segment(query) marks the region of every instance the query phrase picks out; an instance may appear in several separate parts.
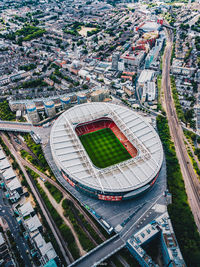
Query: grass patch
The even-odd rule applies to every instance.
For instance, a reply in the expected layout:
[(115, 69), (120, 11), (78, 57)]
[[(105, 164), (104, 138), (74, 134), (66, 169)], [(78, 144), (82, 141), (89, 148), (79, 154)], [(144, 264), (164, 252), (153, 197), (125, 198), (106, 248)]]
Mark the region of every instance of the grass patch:
[[(62, 205), (66, 212), (67, 212), (71, 214), (70, 219), (74, 219), (73, 218), (75, 212), (81, 220), (84, 226), (97, 243), (100, 244), (103, 242), (102, 240), (96, 232), (85, 218), (83, 214), (82, 215), (78, 209), (77, 209), (72, 201), (65, 199), (62, 204)], [(94, 219), (92, 218), (91, 218), (92, 220)], [(98, 226), (99, 228), (99, 225)]]
[(24, 159), (30, 154), (25, 150), (20, 150), (21, 157)]
[(28, 160), (40, 171), (46, 173), (47, 170), (51, 177), (53, 177), (54, 176), (44, 156), (42, 148), (40, 144), (35, 144), (35, 143), (31, 137), (31, 135), (29, 134), (25, 134), (24, 137), (25, 141), (27, 145), (35, 155), (37, 158), (38, 159), (33, 158), (30, 154), (27, 155), (22, 149), (21, 155), (23, 156), (21, 157), (26, 156), (27, 160)]
[(54, 185), (53, 185), (47, 181), (44, 183), (47, 188), (58, 204), (59, 202), (60, 204), (61, 199), (62, 201), (63, 195)]
[[(73, 204), (70, 200), (65, 199), (62, 204), (63, 209), (65, 210), (64, 213), (65, 216), (68, 217), (72, 224), (79, 238), (79, 240), (84, 250), (88, 251), (94, 248), (95, 246), (90, 240), (87, 236), (83, 230), (79, 225), (77, 221), (77, 219), (75, 215), (75, 208)], [(77, 215), (80, 216), (79, 212)], [(83, 220), (83, 217), (82, 218)]]
[(111, 129), (107, 128), (90, 133), (79, 136), (79, 137), (91, 160), (96, 167), (101, 168), (105, 168), (109, 166), (113, 165), (131, 158), (131, 156), (118, 139), (112, 131)]

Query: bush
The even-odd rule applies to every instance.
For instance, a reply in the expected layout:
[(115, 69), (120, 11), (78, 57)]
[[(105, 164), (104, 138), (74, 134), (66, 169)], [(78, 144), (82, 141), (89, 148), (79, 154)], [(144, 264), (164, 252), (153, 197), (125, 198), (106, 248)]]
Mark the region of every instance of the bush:
[(53, 175), (53, 174), (44, 156), (43, 151), (40, 144), (35, 144), (35, 143), (29, 134), (24, 135), (24, 136), (26, 143), (31, 150), (36, 156), (38, 159), (39, 160), (34, 159), (31, 155), (28, 155), (27, 159), (34, 165), (35, 165), (36, 168), (42, 172), (46, 172), (48, 170), (49, 173), (52, 177)]
[(56, 201), (58, 203), (60, 203), (61, 199), (62, 201), (63, 195), (57, 188), (47, 181), (46, 180), (45, 185), (49, 191)]
[(27, 151), (23, 150), (20, 150), (20, 155), (21, 153), (22, 158), (25, 158), (29, 155)]
[(0, 119), (3, 120), (11, 121), (15, 120), (16, 116), (15, 117), (15, 113), (12, 112), (7, 101), (4, 101), (0, 103)]
[(161, 103), (161, 83), (162, 79), (161, 75), (158, 75), (157, 77), (157, 81), (158, 95), (158, 102), (157, 109), (162, 111), (163, 109)]

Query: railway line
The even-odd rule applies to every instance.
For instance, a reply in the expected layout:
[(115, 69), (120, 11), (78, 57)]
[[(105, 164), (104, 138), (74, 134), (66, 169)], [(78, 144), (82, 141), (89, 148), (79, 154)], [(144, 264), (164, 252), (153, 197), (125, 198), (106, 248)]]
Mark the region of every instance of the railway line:
[[(56, 182), (40, 171), (30, 163), (25, 160), (18, 154), (18, 157), (21, 162), (23, 166), (29, 167), (31, 169), (46, 180), (57, 188), (67, 199), (71, 200), (74, 205), (84, 216), (93, 228), (102, 240), (104, 243), (107, 239), (106, 238), (101, 232), (93, 221), (72, 196), (68, 193), (67, 193), (65, 189)], [(17, 143), (17, 145), (13, 137), (13, 134), (9, 133), (11, 143), (16, 152), (20, 150), (20, 149), (24, 149), (26, 150), (28, 148), (34, 156), (35, 158), (35, 154), (27, 147), (25, 143), (21, 142), (21, 144)], [(97, 242), (94, 239), (90, 234), (83, 224), (79, 218), (76, 218), (79, 224), (83, 229), (88, 237), (94, 244), (96, 246), (98, 246)], [(128, 267), (129, 265), (124, 258), (121, 257), (121, 255), (116, 255), (116, 257), (124, 266)], [(116, 265), (112, 261), (110, 262), (111, 266), (116, 267)], [(70, 259), (73, 263), (73, 259), (71, 253), (70, 255)], [(60, 234), (58, 228), (57, 230), (57, 234)], [(37, 190), (36, 186), (34, 185), (35, 189)], [(16, 137), (15, 133), (14, 136)], [(54, 222), (51, 223), (55, 224)]]
[(9, 141), (5, 134), (1, 133), (1, 136), (6, 145), (12, 154), (15, 158), (25, 176), (26, 180), (28, 183), (32, 191), (33, 195), (34, 195), (49, 226), (57, 242), (66, 264), (70, 264), (74, 260), (70, 252), (67, 247), (65, 242), (49, 212), (45, 205), (43, 200), (38, 191), (35, 185), (27, 173), (25, 169), (18, 156), (18, 154), (12, 145)]
[[(58, 189), (66, 198), (70, 200), (79, 211), (79, 212), (83, 214), (84, 216), (94, 229), (102, 240), (102, 241), (106, 241), (106, 239), (105, 237), (98, 228), (97, 226), (92, 220), (89, 216), (74, 198), (60, 185), (52, 179), (40, 171), (34, 166), (29, 162), (25, 160), (18, 154), (18, 157), (24, 166), (28, 167), (31, 169), (46, 180)], [(26, 152), (30, 153), (31, 151), (31, 155), (35, 158), (36, 157), (33, 153), (22, 140), (20, 144), (15, 142), (13, 136), (13, 134), (9, 133), (11, 143), (13, 147), (16, 151), (18, 151), (22, 149), (29, 150)], [(98, 245), (97, 244), (91, 236), (90, 238), (92, 242), (94, 242), (95, 245)], [(15, 133), (14, 136), (16, 136)]]
[[(88, 215), (80, 206), (74, 199), (71, 195), (67, 193), (65, 189), (56, 182), (40, 171), (30, 163), (29, 162), (25, 160), (19, 155), (20, 156), (18, 156), (23, 165), (30, 168), (31, 169), (46, 180), (57, 188), (58, 190), (62, 192), (63, 196), (72, 201), (75, 206), (84, 216), (92, 226), (94, 230), (98, 233), (99, 237), (104, 241), (106, 241), (106, 239), (102, 233), (101, 233), (96, 225), (91, 219)], [(26, 144), (22, 142), (20, 144), (16, 144), (14, 140), (13, 135), (13, 134), (9, 133), (11, 143), (16, 151), (23, 149), (28, 150), (27, 152), (31, 154), (34, 158), (36, 157), (34, 153), (30, 150)], [(91, 241), (95, 243), (96, 246), (97, 244), (91, 236)], [(14, 135), (16, 138), (17, 136), (14, 134)]]
[(175, 107), (173, 100), (171, 88), (170, 83), (170, 62), (172, 49), (173, 39), (173, 35), (172, 31), (167, 29), (168, 40), (165, 52), (163, 59), (163, 83), (162, 83), (164, 90), (165, 101), (166, 105), (166, 109), (168, 120), (170, 131), (173, 138), (176, 150), (177, 155), (180, 165), (185, 184), (186, 190), (188, 197), (190, 205), (198, 230), (200, 231), (200, 184), (197, 178), (192, 165), (185, 146), (184, 141), (184, 136), (182, 128), (178, 120)]
[(71, 195), (67, 193), (65, 189), (56, 182), (47, 176), (43, 173), (41, 172), (31, 164), (22, 158), (20, 156), (20, 159), (24, 166), (26, 166), (33, 170), (35, 172), (46, 180), (53, 185), (61, 192), (62, 192), (63, 196), (66, 196), (67, 199), (71, 200), (74, 205), (84, 216), (90, 223), (94, 229), (98, 234), (103, 241), (107, 240), (106, 239), (102, 233), (101, 233), (96, 225), (91, 219), (88, 215), (80, 206), (74, 199)]
[[(29, 162), (25, 160), (18, 154), (18, 157), (24, 166), (28, 167), (38, 174), (39, 176), (43, 177), (47, 181), (57, 188), (66, 198), (70, 200), (79, 211), (81, 213), (82, 213), (87, 220), (92, 226), (102, 240), (102, 241), (106, 241), (106, 239), (104, 235), (101, 232), (96, 225), (91, 219), (88, 215), (81, 207), (73, 197), (68, 193), (67, 193), (65, 189), (55, 181), (54, 180), (50, 178), (42, 172), (40, 171), (34, 166)], [(12, 134), (9, 134), (11, 143), (16, 151), (23, 149), (27, 150), (27, 147), (28, 149), (28, 153), (32, 152), (31, 153), (31, 154), (34, 158), (36, 157), (34, 153), (25, 145), (25, 143), (21, 142), (21, 144), (16, 144), (13, 138)], [(91, 237), (89, 237), (94, 244), (97, 245), (96, 241), (90, 236)]]

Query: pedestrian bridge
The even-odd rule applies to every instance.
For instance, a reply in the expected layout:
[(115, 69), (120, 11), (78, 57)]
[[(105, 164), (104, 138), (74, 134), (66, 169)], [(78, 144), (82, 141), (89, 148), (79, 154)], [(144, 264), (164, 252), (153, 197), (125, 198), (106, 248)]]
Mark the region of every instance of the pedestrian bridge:
[(0, 131), (4, 131), (21, 132), (30, 133), (32, 130), (32, 124), (28, 123), (7, 121), (0, 121)]
[(173, 30), (174, 28), (175, 30), (175, 28), (165, 23), (163, 24), (162, 25), (162, 26)]

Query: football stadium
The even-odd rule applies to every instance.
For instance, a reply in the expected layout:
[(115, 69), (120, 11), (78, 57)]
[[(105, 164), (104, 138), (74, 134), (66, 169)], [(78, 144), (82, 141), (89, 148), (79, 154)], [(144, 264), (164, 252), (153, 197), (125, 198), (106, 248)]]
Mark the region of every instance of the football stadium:
[(144, 120), (144, 118), (128, 108), (118, 105), (107, 103), (86, 103), (71, 108), (64, 112), (55, 122), (51, 130), (50, 143), (53, 158), (63, 178), (73, 187), (77, 190), (97, 199), (112, 201), (117, 201), (126, 200), (138, 196), (151, 188), (155, 182), (159, 174), (163, 160), (163, 151), (161, 142), (158, 135), (152, 126)]

